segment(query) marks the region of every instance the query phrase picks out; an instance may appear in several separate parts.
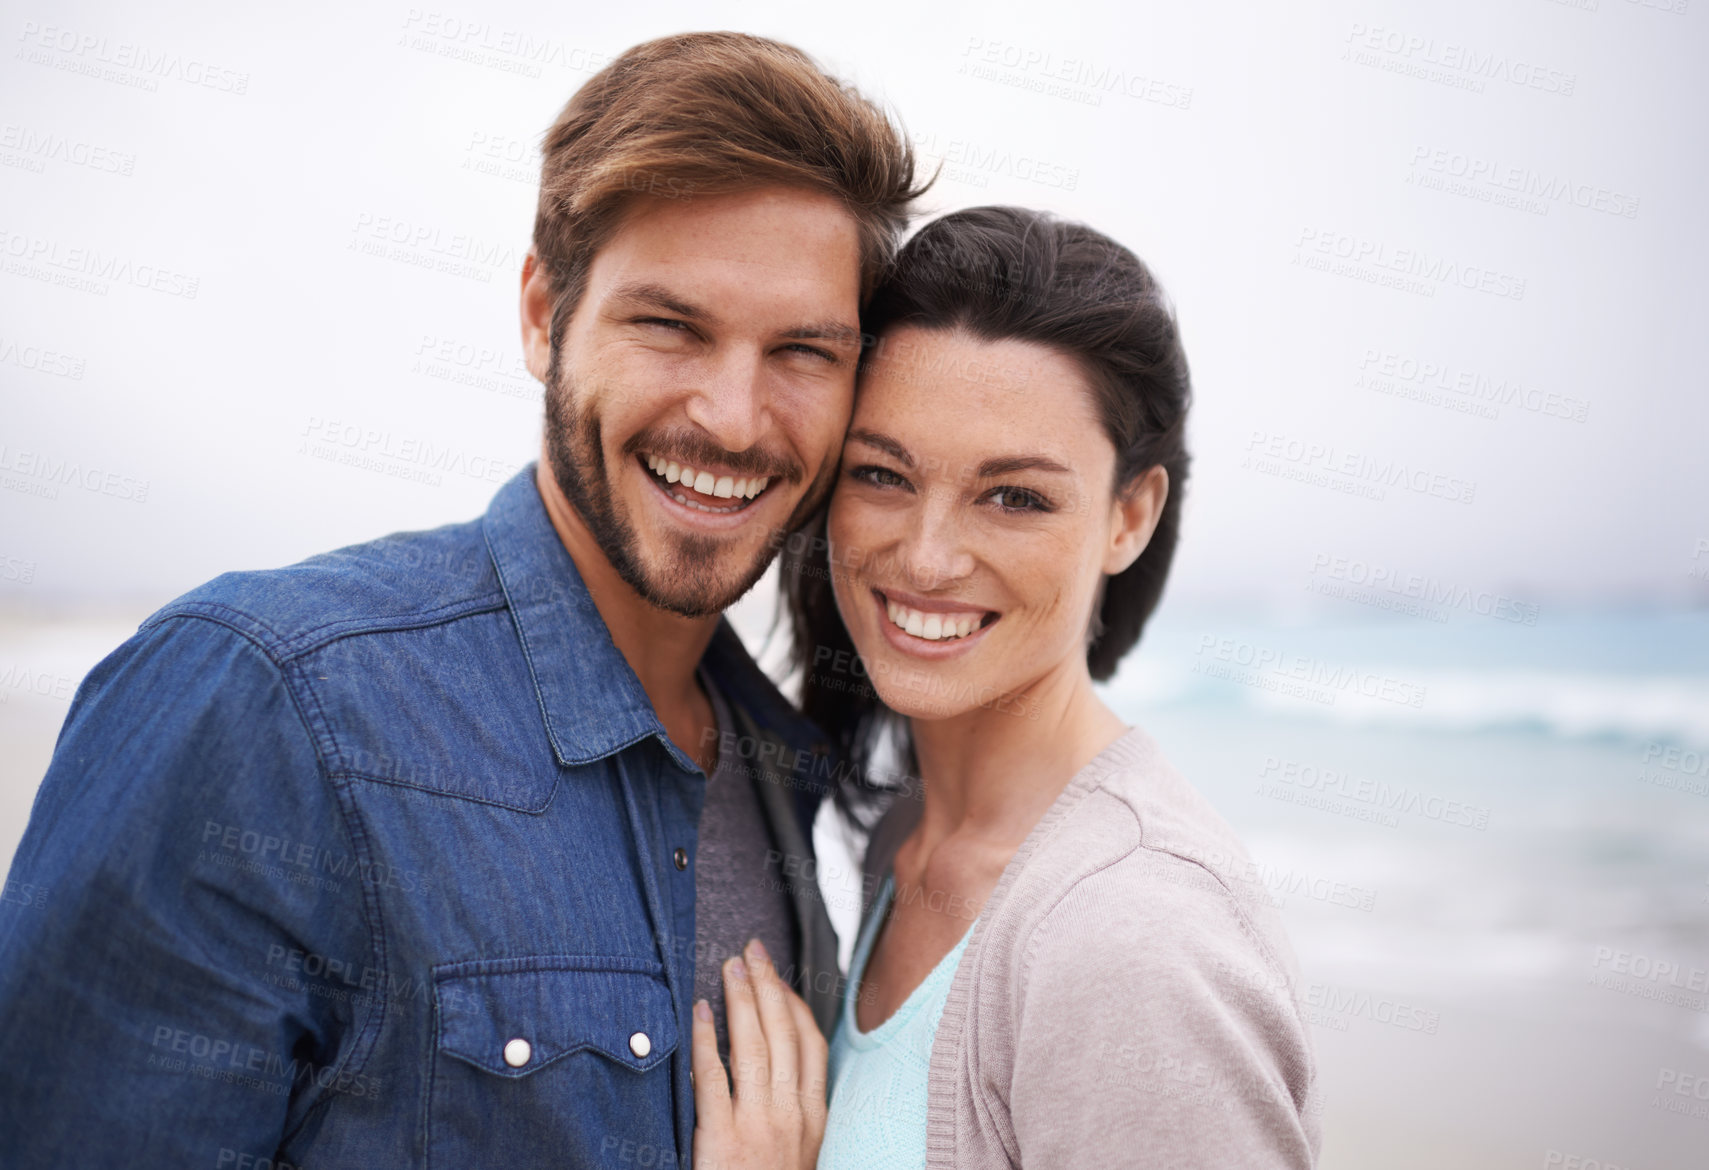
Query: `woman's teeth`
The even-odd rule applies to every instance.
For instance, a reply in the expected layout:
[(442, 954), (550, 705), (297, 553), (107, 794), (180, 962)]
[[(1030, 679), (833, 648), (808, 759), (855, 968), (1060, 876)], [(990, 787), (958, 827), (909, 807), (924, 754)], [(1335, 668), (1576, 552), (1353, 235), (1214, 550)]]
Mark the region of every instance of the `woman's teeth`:
[(928, 640), (944, 640), (964, 637), (980, 628), (984, 616), (983, 612), (953, 613), (927, 613), (915, 610), (886, 599), (886, 607), (890, 622), (912, 636)]
[(715, 477), (709, 472), (684, 466), (655, 455), (647, 455), (647, 467), (668, 483), (678, 484), (703, 494), (721, 498), (752, 499), (764, 491), (771, 477)]

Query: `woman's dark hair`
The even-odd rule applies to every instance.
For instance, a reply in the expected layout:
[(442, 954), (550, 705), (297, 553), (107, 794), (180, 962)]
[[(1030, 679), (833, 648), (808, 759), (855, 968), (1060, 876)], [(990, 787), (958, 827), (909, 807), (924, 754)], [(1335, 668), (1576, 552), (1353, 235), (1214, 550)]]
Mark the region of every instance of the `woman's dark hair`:
[[(992, 206), (951, 213), (922, 228), (902, 249), (868, 306), (862, 329), (879, 342), (863, 359), (864, 368), (882, 348), (886, 331), (905, 325), (933, 331), (962, 331), (984, 341), (1021, 340), (1045, 345), (1080, 364), (1108, 438), (1116, 450), (1113, 491), (1119, 495), (1155, 465), (1168, 472), (1168, 496), (1148, 546), (1128, 569), (1107, 579), (1094, 616), (1087, 663), (1092, 678), (1106, 681), (1135, 643), (1160, 598), (1178, 540), (1180, 510), (1189, 461), (1184, 432), (1191, 393), (1188, 367), (1171, 304), (1148, 268), (1132, 251), (1085, 225), (1023, 208)], [(802, 534), (786, 543), (782, 561), (782, 591), (793, 641), (791, 665), (802, 672), (802, 710), (829, 734), (846, 761), (837, 801), (859, 823), (866, 822), (880, 792), (896, 786), (875, 782), (869, 768), (884, 729), (896, 726), (864, 675), (833, 597), (823, 508)], [(912, 767), (912, 749), (902, 743), (903, 759)]]

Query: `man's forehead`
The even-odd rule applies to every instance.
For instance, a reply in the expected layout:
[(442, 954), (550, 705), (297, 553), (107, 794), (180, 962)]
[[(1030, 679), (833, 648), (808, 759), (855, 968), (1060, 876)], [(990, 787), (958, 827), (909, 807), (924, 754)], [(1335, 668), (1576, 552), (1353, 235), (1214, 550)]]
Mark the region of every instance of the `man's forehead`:
[(763, 224), (769, 226), (793, 225), (797, 229), (858, 232), (858, 219), (846, 204), (828, 193), (795, 187), (771, 185), (722, 192), (693, 194), (677, 198), (643, 194), (630, 196), (619, 210), (619, 230), (643, 224), (661, 225), (672, 231), (719, 230), (735, 225)]
[(851, 311), (859, 289), (859, 268), (857, 263), (827, 265), (798, 258), (779, 257), (767, 260), (688, 250), (648, 257), (613, 255), (603, 274), (606, 295), (632, 295), (644, 289), (686, 300), (697, 296), (714, 295), (714, 291), (773, 290), (780, 300), (804, 296), (850, 299)]
[(785, 279), (834, 287), (848, 281), (858, 289), (861, 255), (859, 226), (852, 213), (835, 200), (813, 192), (765, 189), (675, 201), (644, 197), (627, 208), (614, 231), (594, 257), (620, 268), (668, 266), (693, 271), (698, 279), (721, 275), (732, 281)]

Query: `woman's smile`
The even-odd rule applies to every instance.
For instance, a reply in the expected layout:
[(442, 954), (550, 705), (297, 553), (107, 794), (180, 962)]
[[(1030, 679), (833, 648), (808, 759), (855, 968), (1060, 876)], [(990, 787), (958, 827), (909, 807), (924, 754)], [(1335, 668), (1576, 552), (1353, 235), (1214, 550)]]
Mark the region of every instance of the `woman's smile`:
[(890, 644), (902, 652), (935, 659), (941, 659), (970, 650), (1001, 617), (997, 611), (968, 607), (965, 602), (933, 600), (894, 590), (871, 588), (870, 593), (881, 617), (880, 626)]

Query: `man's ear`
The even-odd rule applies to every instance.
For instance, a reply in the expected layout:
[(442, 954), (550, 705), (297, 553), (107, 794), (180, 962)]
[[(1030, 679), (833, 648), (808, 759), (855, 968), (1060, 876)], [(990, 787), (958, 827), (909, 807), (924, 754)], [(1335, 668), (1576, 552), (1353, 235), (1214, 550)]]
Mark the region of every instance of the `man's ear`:
[(532, 249), (525, 256), (521, 279), (520, 311), (521, 337), (525, 362), (530, 374), (545, 384), (550, 363), (550, 328), (553, 305), (549, 278), (545, 267)]
[(1110, 542), (1103, 569), (1106, 574), (1115, 575), (1130, 567), (1147, 546), (1159, 520), (1168, 495), (1168, 474), (1161, 465), (1155, 465), (1140, 476), (1113, 502), (1111, 514)]

